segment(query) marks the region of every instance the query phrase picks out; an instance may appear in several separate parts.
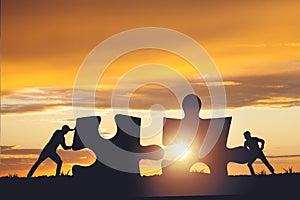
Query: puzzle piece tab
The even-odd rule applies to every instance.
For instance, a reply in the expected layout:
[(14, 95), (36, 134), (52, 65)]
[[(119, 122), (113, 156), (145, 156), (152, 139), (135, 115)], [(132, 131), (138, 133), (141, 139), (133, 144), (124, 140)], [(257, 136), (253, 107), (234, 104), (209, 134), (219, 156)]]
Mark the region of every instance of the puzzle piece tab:
[[(182, 119), (175, 119), (165, 118), (165, 121), (163, 129), (163, 144), (170, 148), (170, 151), (184, 154), (181, 159), (177, 160), (165, 158), (162, 164), (163, 170), (163, 174), (171, 174), (188, 173), (192, 165), (197, 162), (203, 162), (209, 166), (211, 174), (217, 176), (227, 176), (227, 166), (228, 162), (246, 163), (249, 159), (249, 154), (246, 148), (240, 147), (229, 149), (226, 145), (232, 117), (230, 117), (211, 119), (203, 119), (199, 118), (199, 113), (201, 106), (201, 100), (195, 95), (187, 95), (183, 101), (183, 109), (186, 116)], [(218, 130), (213, 126), (217, 124), (222, 124), (221, 132), (214, 145), (208, 154), (202, 158), (200, 158), (200, 152), (204, 145), (212, 145), (210, 144), (205, 144), (207, 136), (216, 135), (213, 131)], [(181, 150), (187, 152), (180, 152), (180, 144), (184, 144), (187, 140), (190, 143), (188, 147)]]

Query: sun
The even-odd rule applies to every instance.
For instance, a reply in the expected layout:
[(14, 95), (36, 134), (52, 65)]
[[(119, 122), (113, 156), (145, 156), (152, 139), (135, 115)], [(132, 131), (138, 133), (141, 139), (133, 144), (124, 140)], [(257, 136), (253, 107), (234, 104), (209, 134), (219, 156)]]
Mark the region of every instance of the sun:
[(189, 151), (184, 152), (182, 156), (182, 158), (181, 156), (179, 160), (183, 161), (181, 160), (187, 160), (188, 159), (190, 154), (192, 153), (188, 150)]
[(188, 159), (191, 155), (191, 151), (189, 150), (189, 146), (185, 144), (175, 144), (170, 148), (169, 153), (171, 157), (177, 159), (175, 160), (183, 161)]

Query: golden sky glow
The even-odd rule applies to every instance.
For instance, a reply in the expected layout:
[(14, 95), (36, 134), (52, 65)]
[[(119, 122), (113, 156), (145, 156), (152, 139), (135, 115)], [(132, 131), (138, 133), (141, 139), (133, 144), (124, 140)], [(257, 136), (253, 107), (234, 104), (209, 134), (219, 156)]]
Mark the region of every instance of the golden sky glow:
[[(204, 2), (200, 1), (153, 1), (149, 2), (131, 1), (93, 1), (89, 3), (78, 1), (54, 3), (50, 1), (12, 1), (2, 1), (2, 74), (4, 78), (2, 85), (3, 89), (10, 88), (48, 85), (72, 85), (78, 68), (85, 57), (97, 44), (113, 34), (132, 28), (150, 26), (155, 26), (169, 28), (179, 31), (195, 39), (209, 52), (224, 76), (269, 73), (267, 69), (272, 68), (272, 73), (295, 70), (299, 69), (299, 12), (300, 6), (298, 1), (247, 2), (231, 1), (224, 3), (217, 1)], [(47, 70), (47, 77), (43, 75)]]
[[(20, 149), (41, 149), (52, 133), (64, 123), (74, 125), (72, 110), (72, 88), (80, 65), (93, 48), (107, 38), (122, 31), (140, 27), (162, 27), (176, 30), (185, 34), (194, 39), (206, 49), (218, 68), (224, 80), (223, 84), (226, 88), (228, 116), (234, 116), (227, 146), (243, 145), (242, 131), (246, 129), (252, 130), (253, 134), (265, 138), (267, 142), (266, 155), (300, 155), (299, 143), (300, 67), (300, 4), (298, 0), (279, 1), (206, 1), (179, 0), (153, 1), (86, 1), (75, 0), (71, 1), (3, 0), (1, 7), (1, 132), (0, 145), (5, 146), (16, 146)], [(209, 108), (210, 98), (206, 87), (189, 64), (179, 57), (167, 52), (147, 49), (129, 53), (119, 58), (109, 67), (100, 83), (105, 90), (98, 93), (96, 97), (98, 111), (104, 115), (110, 107), (110, 98), (113, 88), (119, 77), (133, 67), (148, 63), (158, 63), (167, 65), (177, 70), (188, 79), (202, 101), (204, 110)], [(180, 110), (180, 105), (167, 89), (157, 84), (148, 84), (137, 89), (131, 99), (130, 108), (138, 110), (148, 110), (151, 105), (159, 103), (169, 110)], [(132, 81), (149, 78), (158, 82), (162, 79), (177, 83), (167, 71), (153, 71), (134, 77)], [(1, 154), (1, 165), (12, 163), (17, 155)], [(131, 85), (126, 85), (120, 89), (124, 96)], [(13, 168), (20, 174), (29, 169), (27, 165), (21, 169)], [(110, 124), (103, 128), (113, 132), (114, 125)], [(300, 162), (289, 164), (300, 170)], [(0, 175), (11, 173), (6, 166)], [(277, 169), (281, 169), (285, 163), (278, 163)], [(200, 113), (200, 116), (209, 117), (209, 113)], [(76, 162), (76, 156), (73, 156), (69, 163)], [(20, 155), (30, 159), (26, 153)], [(212, 82), (211, 86), (221, 84)], [(185, 44), (177, 44), (185, 48)]]

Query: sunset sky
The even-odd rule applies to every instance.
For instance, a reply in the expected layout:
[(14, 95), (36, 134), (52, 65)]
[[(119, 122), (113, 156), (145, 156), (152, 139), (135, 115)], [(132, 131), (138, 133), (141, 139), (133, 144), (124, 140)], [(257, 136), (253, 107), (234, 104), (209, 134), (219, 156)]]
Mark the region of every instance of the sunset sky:
[[(176, 30), (196, 40), (208, 53), (216, 65), (223, 79), (226, 91), (227, 103), (226, 116), (233, 116), (227, 146), (232, 147), (243, 145), (244, 141), (242, 133), (249, 129), (253, 134), (266, 140), (265, 152), (277, 172), (284, 172), (283, 168), (293, 167), (295, 171), (300, 171), (300, 59), (300, 4), (298, 0), (276, 1), (194, 1), (160, 0), (148, 1), (99, 1), (67, 0), (61, 1), (3, 0), (1, 6), (1, 133), (0, 176), (16, 173), (20, 176), (25, 176), (38, 155), (42, 147), (47, 143), (53, 132), (64, 124), (75, 125), (72, 107), (72, 90), (80, 66), (91, 51), (101, 42), (113, 35), (129, 29), (145, 27), (161, 27)], [(180, 72), (190, 83), (202, 101), (201, 118), (210, 117), (210, 97), (203, 80), (183, 58), (160, 50), (145, 49), (128, 53), (113, 62), (104, 75), (100, 86), (106, 89), (97, 92), (96, 100), (97, 112), (104, 118), (112, 119), (110, 100), (113, 89), (121, 76), (134, 67), (150, 63), (159, 63), (170, 66)], [(180, 104), (168, 89), (158, 84), (147, 84), (138, 88), (131, 97), (130, 106), (132, 113), (147, 122), (147, 113), (152, 105), (161, 104), (166, 110), (167, 117), (180, 117), (182, 113)], [(163, 80), (176, 84), (176, 79), (167, 71), (149, 71), (130, 78), (132, 82), (122, 86), (119, 98), (125, 96), (134, 83), (144, 79), (159, 83)], [(59, 150), (64, 162), (63, 169), (66, 173), (74, 163), (89, 164), (93, 162), (92, 156), (86, 151), (75, 152)], [(55, 167), (52, 161), (46, 161), (37, 171), (35, 175), (54, 174)], [(229, 174), (249, 174), (246, 165), (229, 164)], [(114, 122), (100, 125), (103, 131), (111, 133), (115, 132)], [(257, 172), (267, 168), (257, 161), (255, 168)], [(150, 142), (161, 145), (160, 135)], [(67, 143), (72, 145), (72, 135), (68, 134)], [(185, 48), (190, 48), (182, 44), (177, 44)]]

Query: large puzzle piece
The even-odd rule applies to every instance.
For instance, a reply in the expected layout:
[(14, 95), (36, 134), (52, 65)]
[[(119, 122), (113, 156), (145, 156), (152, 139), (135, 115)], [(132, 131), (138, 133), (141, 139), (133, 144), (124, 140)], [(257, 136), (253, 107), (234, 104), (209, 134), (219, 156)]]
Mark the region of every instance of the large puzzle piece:
[(74, 175), (82, 173), (87, 174), (87, 173), (93, 176), (101, 175), (110, 176), (114, 176), (123, 172), (138, 173), (139, 171), (139, 163), (141, 159), (160, 160), (163, 156), (163, 151), (160, 147), (155, 145), (147, 146), (142, 146), (140, 143), (140, 131), (141, 119), (136, 117), (121, 115), (116, 115), (115, 120), (117, 127), (117, 133), (112, 139), (105, 139), (101, 137), (98, 130), (101, 119), (100, 117), (94, 116), (79, 118), (76, 121), (76, 129), (72, 147), (73, 150), (77, 150), (85, 148), (91, 149), (96, 155), (97, 160), (93, 165), (86, 167), (82, 167), (74, 166), (73, 171)]
[[(183, 144), (188, 140), (190, 141), (189, 147), (181, 150), (187, 152), (180, 152), (186, 155), (188, 157), (177, 160), (165, 158), (166, 159), (162, 162), (163, 174), (169, 174), (174, 175), (182, 173), (188, 173), (192, 165), (197, 162), (202, 162), (209, 166), (212, 175), (221, 176), (227, 175), (227, 166), (228, 162), (246, 163), (249, 159), (250, 155), (247, 149), (243, 147), (239, 147), (231, 149), (227, 148), (226, 144), (232, 118), (230, 117), (211, 119), (202, 119), (198, 117), (201, 106), (201, 100), (195, 95), (187, 95), (183, 101), (183, 109), (186, 116), (182, 119), (176, 119), (164, 118), (165, 121), (163, 129), (163, 144), (170, 148), (171, 151), (176, 152), (176, 148)], [(209, 128), (211, 124), (213, 126), (216, 124), (223, 124), (220, 135), (213, 147), (207, 155), (200, 159), (200, 151), (203, 146), (208, 144), (204, 144), (205, 138), (209, 134), (213, 134), (214, 127)]]

